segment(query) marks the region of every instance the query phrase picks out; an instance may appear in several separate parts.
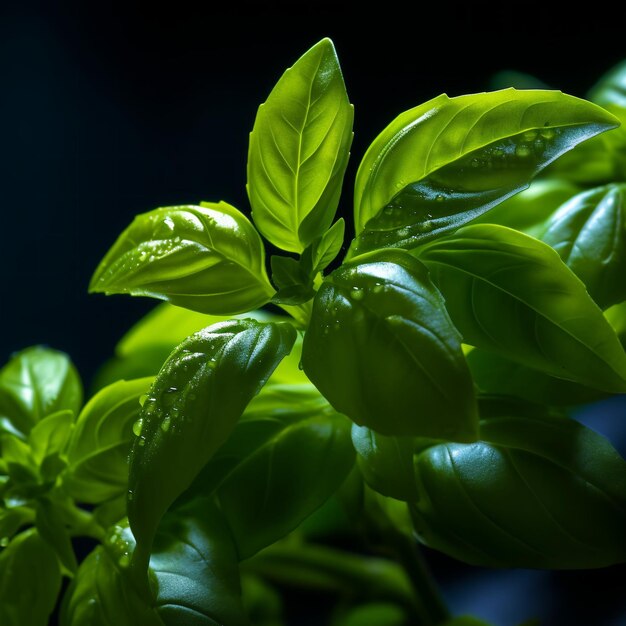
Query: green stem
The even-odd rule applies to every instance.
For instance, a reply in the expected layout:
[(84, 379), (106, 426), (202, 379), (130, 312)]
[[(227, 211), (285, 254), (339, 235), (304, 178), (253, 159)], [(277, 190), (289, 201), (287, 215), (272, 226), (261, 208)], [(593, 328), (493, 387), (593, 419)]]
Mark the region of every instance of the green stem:
[(412, 584), (413, 590), (420, 606), (424, 609), (422, 618), (425, 626), (437, 626), (450, 618), (450, 614), (441, 595), (439, 588), (434, 579), (420, 549), (415, 540), (395, 529), (387, 528), (385, 532), (389, 546), (404, 569)]
[(291, 316), (293, 317), (296, 322), (300, 325), (302, 329), (307, 329), (310, 320), (312, 309), (312, 299), (306, 302), (301, 304), (296, 305), (276, 304)]
[(382, 552), (387, 553), (401, 565), (411, 583), (414, 595), (420, 610), (421, 623), (425, 626), (438, 626), (450, 618), (450, 614), (416, 540), (405, 531), (400, 530), (390, 517), (382, 501), (386, 500), (366, 488), (365, 495), (365, 510), (367, 511), (366, 526), (368, 533), (373, 535)]

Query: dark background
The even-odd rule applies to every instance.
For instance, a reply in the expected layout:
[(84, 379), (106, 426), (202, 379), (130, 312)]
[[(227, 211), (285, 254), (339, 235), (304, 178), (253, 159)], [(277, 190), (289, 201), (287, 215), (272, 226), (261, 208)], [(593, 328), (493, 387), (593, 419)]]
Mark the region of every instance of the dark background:
[[(372, 12), (359, 5), (258, 3), (255, 10), (231, 2), (229, 12), (209, 1), (196, 6), (178, 1), (159, 9), (154, 3), (21, 3), (0, 8), (0, 138), (0, 360), (29, 345), (43, 343), (70, 353), (87, 382), (127, 328), (154, 305), (149, 300), (86, 295), (89, 279), (99, 260), (136, 213), (166, 205), (223, 199), (246, 211), (245, 170), (248, 136), (258, 107), (284, 69), (319, 39), (328, 35), (335, 41), (356, 115), (353, 154), (347, 180), (352, 182), (359, 160), (370, 141), (396, 114), (444, 91), (451, 96), (485, 90), (493, 72), (511, 68), (534, 74), (561, 90), (581, 96), (603, 72), (626, 56), (626, 43), (619, 23), (607, 29), (608, 15), (571, 14), (568, 20), (548, 5), (506, 5), (491, 10), (475, 2), (460, 6), (442, 3), (409, 12), (402, 6), (383, 2)], [(615, 568), (588, 573), (492, 572), (456, 566), (444, 558), (431, 558), (455, 612), (475, 612), (499, 626), (512, 626), (525, 618), (543, 614), (547, 624), (614, 626), (624, 624), (623, 569)], [(352, 184), (348, 181), (342, 200), (343, 213), (350, 214)], [(603, 414), (623, 412), (623, 404), (606, 403)], [(613, 417), (603, 421), (609, 433)], [(604, 419), (596, 409), (592, 420)]]

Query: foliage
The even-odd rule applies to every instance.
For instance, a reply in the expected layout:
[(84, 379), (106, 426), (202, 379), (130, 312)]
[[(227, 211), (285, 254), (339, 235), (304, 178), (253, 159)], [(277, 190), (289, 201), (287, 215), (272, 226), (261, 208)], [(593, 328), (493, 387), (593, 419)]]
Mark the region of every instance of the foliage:
[[(344, 626), (480, 625), (474, 617), (450, 617), (421, 564), (416, 541), (464, 562), (490, 567), (596, 568), (626, 561), (626, 463), (605, 438), (571, 418), (567, 411), (584, 402), (626, 392), (626, 182), (626, 132), (616, 127), (626, 118), (625, 66), (608, 73), (589, 94), (592, 102), (547, 89), (506, 89), (451, 98), (443, 94), (400, 115), (370, 144), (356, 175), (353, 223), (336, 217), (352, 139), (353, 114), (334, 47), (325, 38), (288, 69), (259, 110), (251, 135), (247, 170), (251, 217), (222, 201), (158, 208), (136, 217), (105, 256), (93, 276), (90, 291), (148, 296), (166, 301), (128, 332), (98, 377), (92, 397), (83, 406), (81, 382), (67, 355), (38, 346), (15, 354), (0, 373), (0, 624), (44, 625), (54, 609), (64, 576), (72, 580), (62, 598), (61, 625), (284, 625), (280, 591), (295, 585), (337, 595), (331, 623)], [(75, 554), (75, 538), (88, 537), (96, 545), (79, 565)], [(325, 540), (344, 535), (359, 549), (347, 551)], [(263, 237), (281, 251), (266, 262)], [(345, 229), (356, 237), (344, 247)]]

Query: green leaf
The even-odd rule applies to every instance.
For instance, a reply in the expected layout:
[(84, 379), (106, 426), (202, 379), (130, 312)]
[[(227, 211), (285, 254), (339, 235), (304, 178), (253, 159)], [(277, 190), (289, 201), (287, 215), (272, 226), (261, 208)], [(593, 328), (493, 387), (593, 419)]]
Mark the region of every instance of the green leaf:
[(414, 504), (417, 523), (416, 530), (426, 544), (458, 559), (482, 566), (563, 569), (603, 567), (626, 560), (626, 540), (623, 530), (626, 524), (626, 464), (606, 439), (571, 419), (558, 417), (507, 416), (503, 415), (481, 421), (481, 441), (473, 444), (441, 444), (424, 450), (415, 457), (419, 496)]
[(286, 535), (323, 504), (343, 483), (354, 463), (354, 452), (350, 440), (350, 422), (343, 416), (336, 413), (312, 386), (274, 386), (265, 389), (251, 405), (227, 443), (215, 460), (219, 462), (229, 461), (229, 471), (216, 490), (220, 507), (230, 526), (241, 559), (247, 558)]
[(607, 392), (626, 392), (626, 355), (614, 332), (579, 280), (561, 260), (553, 249), (531, 237), (505, 227), (493, 225), (472, 225), (422, 249), (420, 257), (430, 269), (432, 278), (443, 294), (451, 319), (462, 335), (464, 342), (496, 353), (556, 377), (572, 381)]
[(373, 623), (377, 626), (406, 626), (410, 623), (404, 610), (400, 607), (394, 604), (388, 603), (367, 603), (351, 609), (347, 614), (342, 616), (340, 621), (336, 622), (336, 626), (372, 626)]
[(323, 234), (331, 225), (338, 203), (352, 139), (353, 107), (349, 102), (334, 46), (329, 39), (323, 39), (298, 60), (279, 80), (265, 103), (259, 108), (250, 140), (248, 159), (248, 191), (254, 221), (260, 232), (277, 247), (293, 252), (300, 252), (317, 237)]
[(314, 276), (325, 269), (336, 257), (339, 253), (343, 244), (345, 232), (345, 222), (342, 217), (327, 231), (321, 236), (315, 239), (304, 251), (302, 255), (302, 261), (308, 269), (311, 276)]
[(371, 488), (383, 495), (408, 502), (416, 499), (417, 495), (413, 467), (413, 455), (417, 447), (416, 437), (390, 437), (381, 435), (366, 427), (359, 426), (355, 424), (352, 428), (352, 441), (357, 454), (358, 465), (365, 481)]
[(46, 498), (40, 498), (36, 504), (36, 526), (40, 536), (55, 552), (61, 563), (66, 569), (71, 574), (75, 573), (78, 566), (66, 524), (66, 521), (61, 511), (58, 510), (50, 499)]
[(578, 146), (549, 168), (552, 173), (586, 185), (596, 185), (624, 179), (626, 175), (626, 100), (624, 96), (624, 88), (626, 73), (626, 64), (622, 63), (606, 73), (588, 93), (588, 98), (603, 107), (615, 116), (621, 123), (620, 127)]
[[(193, 333), (211, 324), (229, 319), (233, 316), (216, 316), (199, 313), (164, 302), (158, 305), (140, 320), (124, 335), (115, 348), (115, 356), (103, 365), (97, 374), (94, 386), (96, 391), (121, 379), (127, 380), (156, 375), (168, 356), (177, 345)], [(259, 309), (237, 317), (251, 317), (260, 321), (272, 321), (279, 318)]]
[(15, 506), (17, 507), (7, 508), (0, 507), (0, 548), (6, 547), (14, 535), (25, 525), (31, 525), (34, 521), (34, 512), (30, 507), (24, 506)]
[(475, 440), (476, 434), (476, 411), (471, 379), (461, 350), (460, 339), (446, 312), (443, 299), (431, 282), (424, 266), (403, 251), (388, 251), (357, 260), (334, 271), (320, 288), (314, 301), (311, 323), (304, 339), (302, 361), (305, 372), (336, 410), (350, 417), (353, 421), (386, 435), (415, 435), (463, 441)]
[(44, 418), (33, 427), (28, 437), (28, 441), (30, 445), (33, 458), (35, 462), (39, 465), (46, 459), (54, 455), (59, 455), (63, 453), (71, 433), (74, 419), (74, 413), (70, 410), (61, 410)]
[(550, 219), (541, 238), (546, 243), (554, 248), (572, 271), (582, 280), (591, 296), (603, 309), (626, 299), (626, 282), (623, 277), (626, 272), (626, 184), (612, 184), (580, 193), (561, 206)]
[(18, 353), (0, 371), (0, 430), (27, 435), (35, 424), (48, 415), (64, 409), (70, 410), (77, 414), (82, 403), (82, 384), (76, 371), (68, 356), (61, 352), (35, 345)]
[(482, 394), (490, 394), (507, 395), (550, 406), (571, 406), (596, 401), (606, 397), (606, 393), (585, 386), (577, 383), (555, 377), (538, 370), (534, 369), (490, 351), (474, 348), (466, 357), (475, 385)]
[(271, 257), (272, 279), (278, 289), (278, 293), (272, 298), (272, 303), (294, 305), (306, 302), (314, 296), (315, 292), (313, 289), (313, 278), (307, 273), (298, 260), (292, 258), (275, 255)]
[(91, 281), (90, 292), (121, 293), (158, 298), (198, 312), (214, 314), (235, 314), (259, 307), (268, 302), (274, 292), (265, 273), (263, 244), (256, 230), (243, 214), (227, 203), (203, 203), (199, 206), (186, 205), (161, 208), (139, 215), (121, 235), (99, 265)]
[(539, 239), (545, 230), (545, 222), (561, 205), (579, 192), (580, 188), (566, 179), (535, 179), (529, 188), (511, 197), (476, 219), (474, 223), (485, 223), (498, 224), (524, 232)]
[(229, 529), (216, 507), (207, 500), (199, 499), (178, 510), (169, 512), (164, 518), (156, 537), (150, 563), (150, 568), (158, 583), (158, 593), (155, 606), (160, 617), (166, 625), (207, 626), (231, 625), (235, 626), (247, 624), (242, 605), (237, 555)]
[(35, 530), (31, 529), (16, 536), (0, 554), (0, 623), (4, 626), (46, 626), (50, 615), (54, 609), (61, 586), (61, 575), (55, 552), (40, 537)]
[(126, 493), (128, 486), (128, 457), (133, 439), (133, 427), (139, 418), (141, 409), (140, 400), (149, 390), (152, 377), (129, 381), (119, 381), (99, 391), (85, 406), (79, 416), (69, 444), (67, 456), (69, 465), (64, 476), (64, 484), (68, 492), (79, 501), (94, 504), (101, 503)]
[(355, 185), (355, 221), (358, 238), (353, 248), (354, 254), (389, 246), (412, 248), (461, 226), (528, 186), (532, 178), (550, 163), (579, 143), (617, 125), (617, 120), (600, 107), (557, 91), (508, 89), (500, 91), (448, 98), (445, 94), (400, 115), (373, 142), (360, 165)]
[(606, 318), (614, 329), (622, 345), (626, 350), (626, 301), (613, 306), (604, 312)]
[(61, 614), (60, 626), (163, 626), (164, 622), (159, 617), (156, 612), (136, 591), (104, 546), (98, 546), (89, 554), (81, 564), (76, 575), (65, 594)]
[(128, 501), (128, 515), (137, 543), (136, 572), (146, 565), (155, 532), (160, 519), (169, 506), (191, 483), (197, 474), (229, 436), (249, 401), (260, 390), (280, 361), (291, 349), (296, 337), (296, 330), (288, 323), (260, 323), (253, 320), (232, 321), (213, 325), (189, 337), (170, 356), (157, 377), (142, 410), (140, 420), (135, 426), (136, 439), (131, 450)]
[(281, 596), (274, 588), (266, 583), (262, 578), (251, 575), (241, 576), (242, 598), (246, 613), (250, 622), (256, 626), (284, 626)]

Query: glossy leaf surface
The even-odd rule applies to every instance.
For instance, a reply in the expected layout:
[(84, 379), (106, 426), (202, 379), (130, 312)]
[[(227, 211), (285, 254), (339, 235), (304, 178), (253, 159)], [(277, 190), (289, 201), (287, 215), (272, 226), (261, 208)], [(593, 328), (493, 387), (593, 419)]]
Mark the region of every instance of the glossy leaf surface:
[(357, 454), (358, 465), (366, 483), (376, 491), (383, 495), (408, 502), (417, 499), (417, 494), (413, 469), (413, 455), (416, 449), (416, 442), (414, 437), (390, 437), (381, 435), (366, 427), (359, 426), (355, 424), (352, 428), (352, 441)]
[(82, 384), (76, 371), (68, 356), (61, 352), (47, 348), (35, 346), (18, 353), (0, 370), (0, 430), (28, 434), (33, 426), (44, 417), (60, 410), (68, 409), (77, 414), (82, 402)]
[(46, 626), (53, 610), (61, 587), (61, 574), (55, 553), (34, 530), (28, 530), (16, 536), (5, 549), (0, 552), (0, 623), (4, 626)]
[(129, 580), (104, 546), (97, 546), (82, 562), (76, 575), (65, 594), (61, 616), (61, 626), (137, 626), (163, 626), (164, 622), (159, 617), (155, 610), (137, 593)]
[(149, 377), (130, 381), (119, 381), (100, 390), (85, 406), (78, 418), (68, 449), (68, 469), (64, 478), (66, 489), (75, 498), (82, 502), (97, 504), (126, 493), (128, 485), (128, 459), (133, 439), (133, 427), (139, 418), (141, 409), (140, 400), (148, 391), (154, 378)]
[(546, 166), (579, 143), (617, 125), (617, 120), (600, 107), (557, 91), (508, 89), (500, 91), (448, 98), (445, 94), (400, 115), (373, 142), (360, 165), (355, 188), (355, 220), (358, 237), (352, 251), (357, 253), (383, 247), (413, 247), (458, 228), (529, 185), (532, 178)]
[(473, 444), (441, 444), (427, 449), (414, 457), (420, 497), (415, 504), (418, 533), (427, 544), (459, 559), (482, 566), (564, 569), (602, 567), (626, 560), (626, 538), (623, 531), (626, 521), (626, 464), (606, 439), (569, 418), (502, 415), (481, 421), (481, 441)]
[(264, 104), (259, 108), (250, 140), (248, 159), (248, 190), (254, 222), (262, 234), (275, 245), (287, 251), (300, 252), (315, 238), (322, 235), (331, 225), (338, 203), (352, 139), (353, 108), (349, 102), (334, 46), (329, 39), (324, 39), (313, 47), (285, 72)]
[(475, 225), (466, 227), (449, 237), (430, 244), (422, 250), (420, 257), (429, 267), (432, 278), (443, 294), (452, 320), (462, 335), (465, 343), (486, 349), (552, 375), (608, 392), (626, 392), (626, 355), (614, 332), (579, 280), (549, 246), (514, 230), (494, 225)]
[(613, 184), (578, 194), (560, 207), (547, 223), (546, 229), (541, 238), (558, 252), (562, 259), (582, 281), (592, 297), (602, 309), (626, 299), (626, 184)]
[(166, 515), (158, 531), (149, 566), (156, 579), (158, 590), (155, 606), (160, 617), (166, 625), (207, 626), (218, 626), (223, 625), (244, 626), (247, 622), (243, 613), (237, 555), (229, 529), (217, 508), (208, 501), (200, 499)]
[[(227, 520), (235, 539), (240, 558), (247, 558), (290, 532), (319, 507), (340, 487), (354, 463), (354, 452), (350, 440), (350, 422), (344, 416), (337, 414), (319, 394), (313, 386), (275, 385), (265, 388), (251, 404), (228, 442), (216, 459), (222, 468), (226, 462), (230, 465), (226, 476), (221, 482), (217, 490), (220, 507)], [(214, 474), (209, 466), (207, 475)]]
[(331, 274), (320, 288), (314, 302), (311, 323), (304, 339), (302, 362), (307, 375), (335, 408), (358, 424), (367, 426), (382, 434), (429, 436), (462, 441), (473, 440), (476, 435), (476, 415), (471, 381), (460, 346), (460, 339), (447, 314), (442, 297), (430, 281), (426, 268), (405, 252), (389, 251), (342, 267)]
[(159, 373), (144, 404), (139, 421), (133, 426), (136, 437), (130, 457), (128, 516), (137, 542), (140, 567), (147, 566), (147, 558), (159, 520), (170, 505), (189, 485), (218, 448), (226, 441), (251, 398), (260, 390), (283, 357), (291, 350), (296, 337), (294, 328), (287, 323), (264, 324), (251, 320), (232, 321), (213, 325), (189, 337), (171, 355)]
[(266, 275), (264, 263), (264, 249), (260, 237), (248, 219), (239, 211), (225, 202), (215, 203), (203, 203), (199, 206), (187, 205), (161, 208), (139, 215), (121, 235), (99, 265), (90, 283), (90, 292), (121, 293), (158, 298), (198, 312), (214, 314), (235, 314), (259, 307), (268, 302), (274, 292)]

